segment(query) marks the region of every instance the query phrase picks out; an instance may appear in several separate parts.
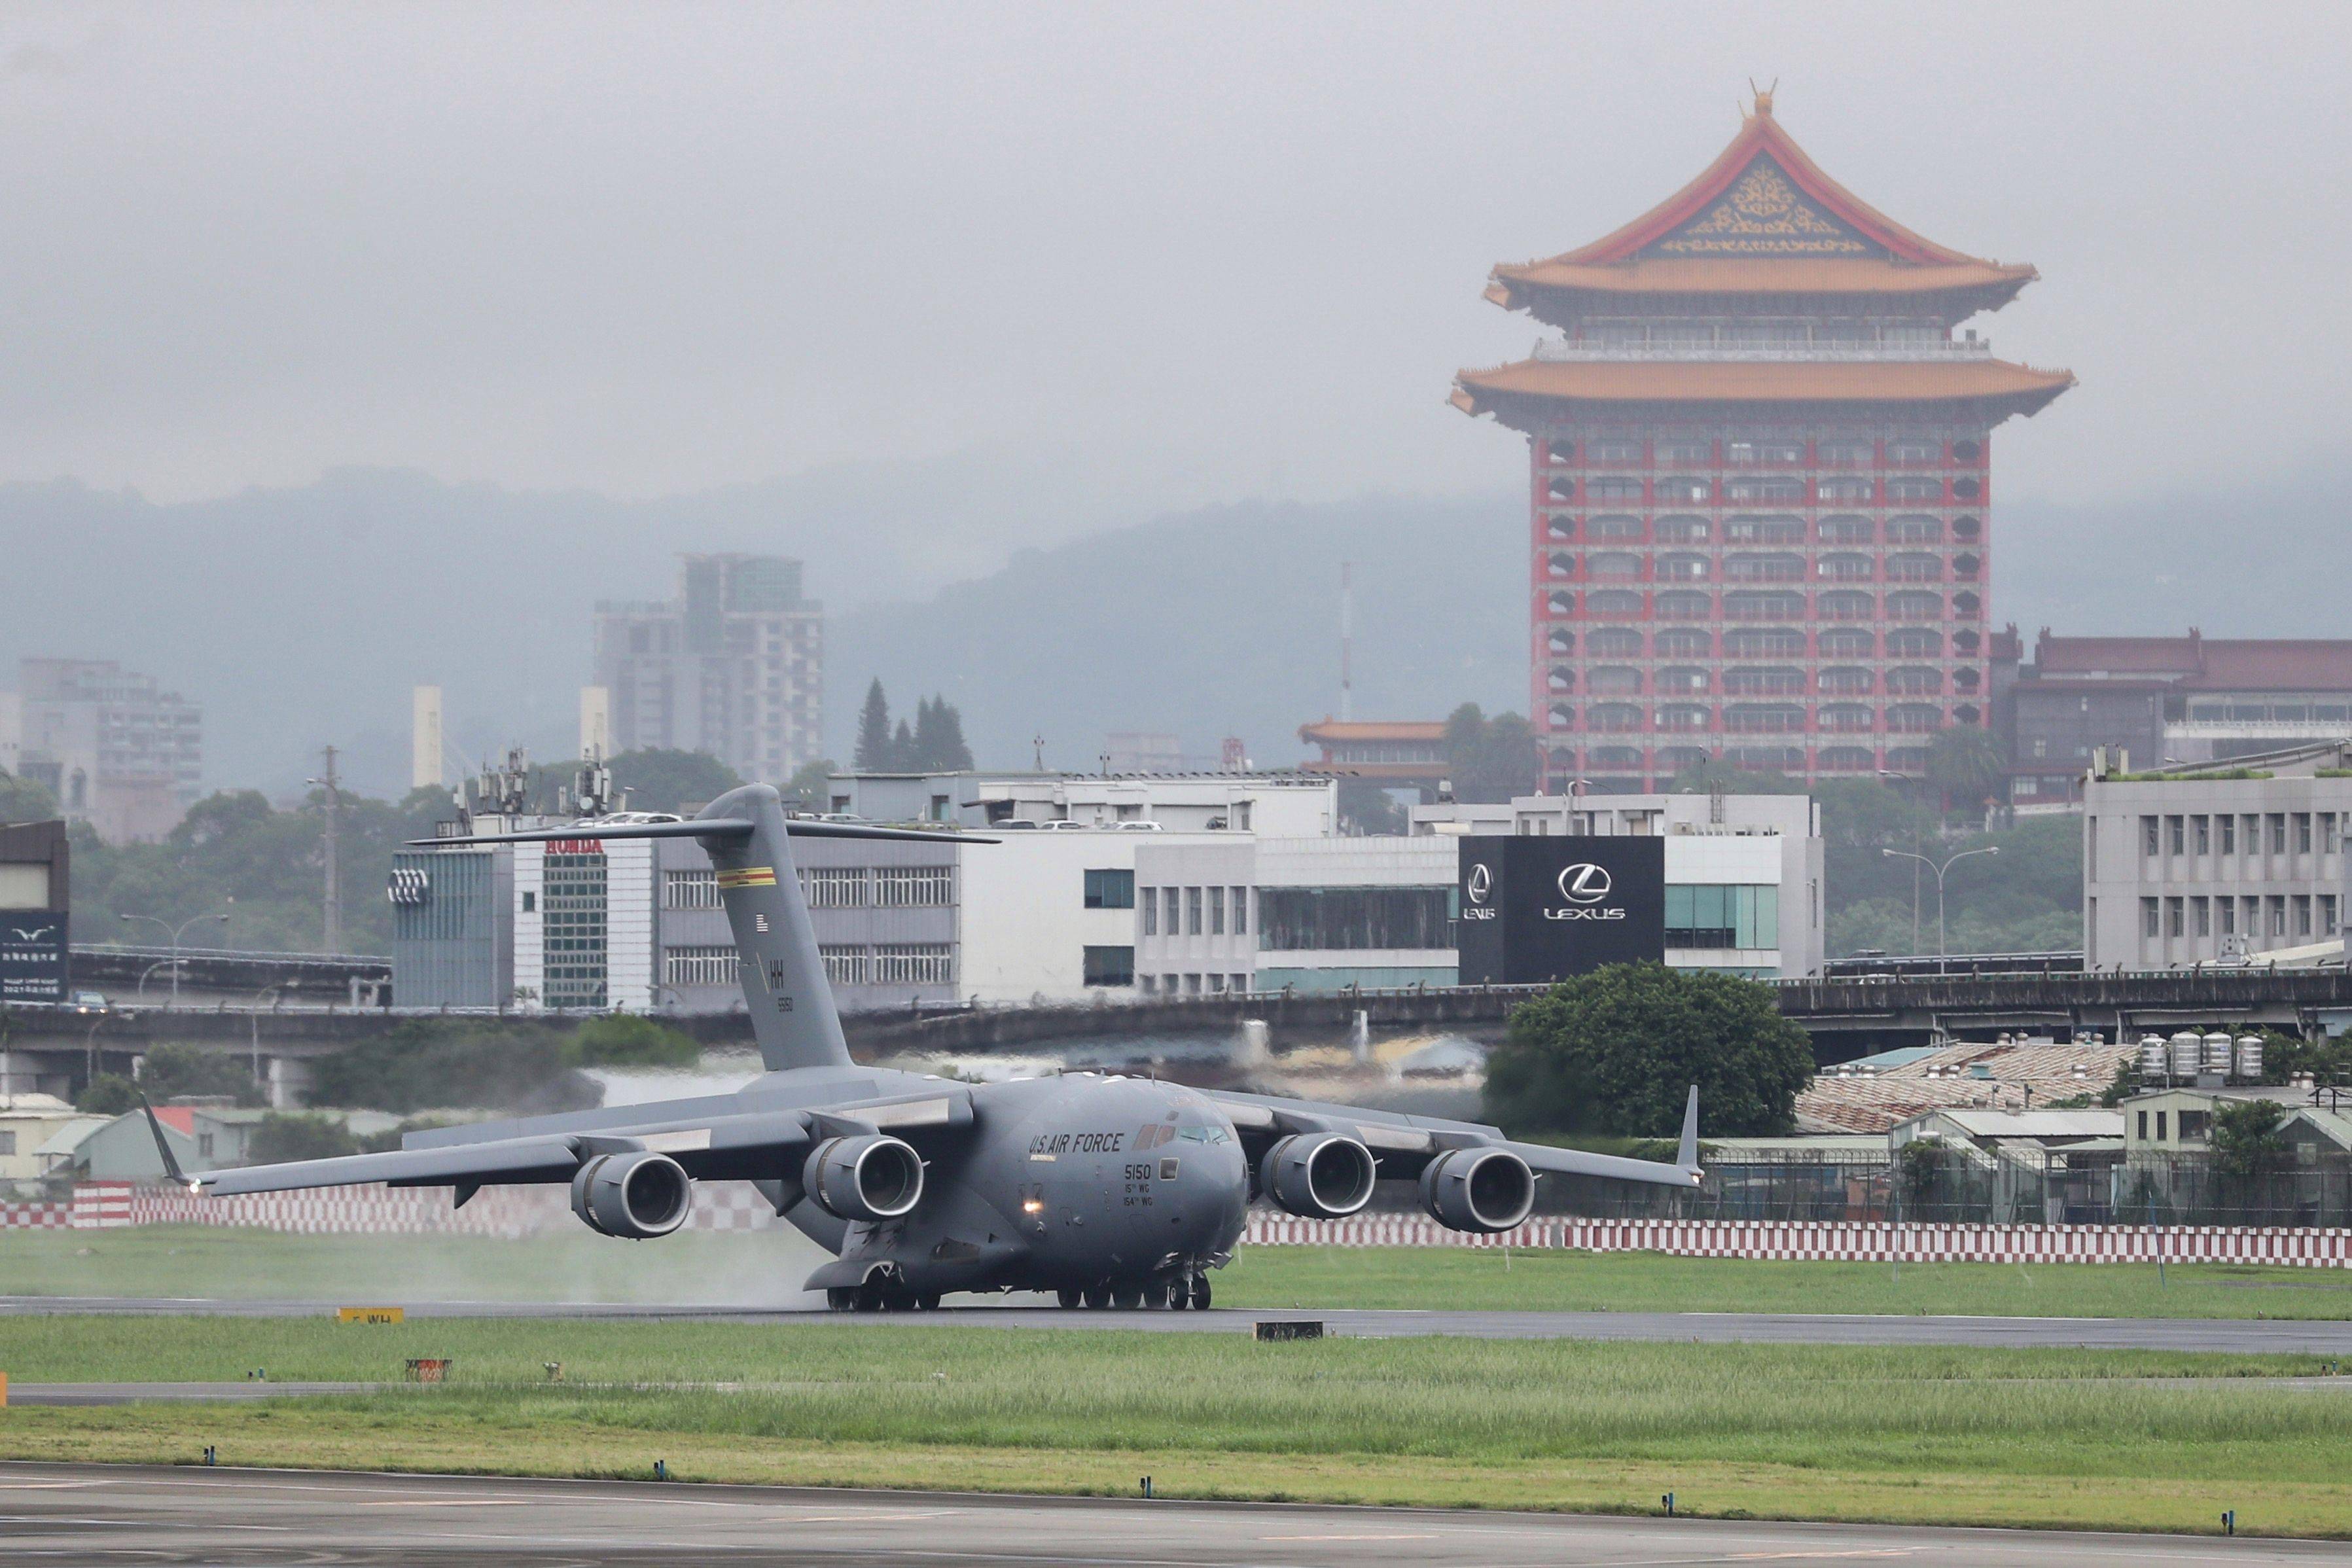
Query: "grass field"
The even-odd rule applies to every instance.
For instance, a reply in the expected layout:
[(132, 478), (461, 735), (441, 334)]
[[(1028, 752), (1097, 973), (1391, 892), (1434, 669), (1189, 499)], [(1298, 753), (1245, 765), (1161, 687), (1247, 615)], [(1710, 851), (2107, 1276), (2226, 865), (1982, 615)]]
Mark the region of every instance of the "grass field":
[[(2125, 1317), (2352, 1319), (2352, 1270), (2197, 1266), (2095, 1266), (1905, 1265), (1785, 1263), (1605, 1254), (1434, 1248), (1249, 1247), (1214, 1279), (1218, 1303), (1240, 1307), (1846, 1312)], [(661, 1301), (790, 1305), (822, 1254), (797, 1235), (686, 1233), (652, 1245), (618, 1242), (568, 1229), (516, 1243), (473, 1237), (293, 1236), (220, 1227), (161, 1226), (100, 1231), (0, 1232), (0, 1291), (8, 1294), (313, 1299), (393, 1303), (435, 1300)]]
[[(640, 1476), (659, 1458), (681, 1479), (1129, 1493), (1144, 1473), (1165, 1494), (1609, 1510), (1648, 1510), (1669, 1489), (1684, 1509), (1706, 1514), (2206, 1531), (2231, 1507), (2247, 1531), (2352, 1536), (2352, 1384), (2305, 1387), (2270, 1380), (2317, 1370), (2295, 1358), (2032, 1350), (1667, 1345), (1414, 1339), (1260, 1345), (1241, 1337), (1095, 1331), (1021, 1334), (932, 1327), (450, 1321), (370, 1328), (325, 1321), (71, 1318), (0, 1320), (0, 1363), (16, 1381), (233, 1377), (258, 1365), (282, 1379), (393, 1379), (407, 1355), (454, 1355), (457, 1380), (446, 1387), (278, 1405), (8, 1410), (0, 1414), (0, 1457), (30, 1459), (189, 1460), (212, 1443), (224, 1463)], [(545, 1361), (564, 1363), (564, 1384), (545, 1382)]]

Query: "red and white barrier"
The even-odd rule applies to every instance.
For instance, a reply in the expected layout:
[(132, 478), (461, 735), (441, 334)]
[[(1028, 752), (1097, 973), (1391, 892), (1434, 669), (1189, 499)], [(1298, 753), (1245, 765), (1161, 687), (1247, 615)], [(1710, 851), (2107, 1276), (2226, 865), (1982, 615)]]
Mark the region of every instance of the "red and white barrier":
[(2205, 1262), (2335, 1268), (2352, 1267), (2352, 1230), (2282, 1227), (1979, 1225), (1549, 1218), (1535, 1220), (1510, 1232), (1489, 1236), (1452, 1232), (1431, 1219), (1401, 1215), (1359, 1215), (1339, 1220), (1306, 1220), (1253, 1212), (1244, 1241), (1249, 1244), (1356, 1247), (1469, 1247), (1657, 1252), (1674, 1256), (1807, 1261), (2034, 1263)]
[[(1454, 1232), (1423, 1216), (1367, 1214), (1339, 1220), (1307, 1220), (1253, 1211), (1244, 1237), (1245, 1244), (1357, 1247), (1466, 1247), (1655, 1252), (1672, 1256), (1801, 1261), (2025, 1263), (2201, 1262), (2352, 1268), (2352, 1230), (2278, 1227), (1980, 1225), (1541, 1218), (1498, 1236)], [(77, 1185), (71, 1205), (0, 1205), (0, 1228), (58, 1227), (94, 1228), (161, 1224), (236, 1226), (303, 1234), (457, 1234), (513, 1238), (575, 1224), (563, 1186), (487, 1187), (462, 1209), (451, 1209), (448, 1189), (362, 1186), (226, 1197), (202, 1197), (180, 1188), (100, 1181)], [(747, 1184), (697, 1183), (688, 1229), (719, 1232), (755, 1232), (784, 1224)]]

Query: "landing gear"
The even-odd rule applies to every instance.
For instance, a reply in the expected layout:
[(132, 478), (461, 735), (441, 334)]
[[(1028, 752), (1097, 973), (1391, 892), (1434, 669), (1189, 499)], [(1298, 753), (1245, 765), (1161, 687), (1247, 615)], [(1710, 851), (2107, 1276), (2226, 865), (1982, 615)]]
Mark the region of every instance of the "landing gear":
[(1141, 1286), (1132, 1282), (1123, 1282), (1114, 1286), (1111, 1294), (1113, 1304), (1122, 1310), (1133, 1310), (1143, 1306), (1144, 1292)]
[(940, 1309), (941, 1297), (940, 1292), (928, 1292), (915, 1296), (913, 1304), (917, 1310), (927, 1311), (935, 1311)]
[(1059, 1306), (1064, 1309), (1076, 1309), (1081, 1305), (1082, 1294), (1080, 1290), (1075, 1288), (1064, 1288), (1056, 1290), (1056, 1299)]
[(1089, 1309), (1099, 1310), (1110, 1305), (1111, 1291), (1108, 1281), (1085, 1287), (1083, 1293), (1084, 1303)]
[(1147, 1283), (1144, 1305), (1152, 1310), (1169, 1310), (1181, 1308), (1188, 1296), (1182, 1277), (1160, 1277)]
[(860, 1292), (856, 1288), (837, 1288), (827, 1289), (825, 1293), (828, 1309), (834, 1311), (849, 1311), (856, 1308)]
[(1212, 1303), (1212, 1291), (1208, 1277), (1204, 1272), (1192, 1276), (1188, 1293), (1190, 1309), (1196, 1310), (1208, 1310)]

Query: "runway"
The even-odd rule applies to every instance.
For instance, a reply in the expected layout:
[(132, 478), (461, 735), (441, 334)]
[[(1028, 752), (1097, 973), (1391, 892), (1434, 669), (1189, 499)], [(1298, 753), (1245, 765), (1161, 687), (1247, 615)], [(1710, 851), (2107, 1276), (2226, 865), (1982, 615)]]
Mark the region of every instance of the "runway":
[(1426, 1564), (1482, 1568), (1689, 1568), (1763, 1560), (1795, 1565), (1911, 1560), (1942, 1568), (2005, 1568), (2021, 1561), (2078, 1568), (2165, 1568), (2341, 1561), (2343, 1544), (2155, 1536), (1076, 1499), (157, 1468), (0, 1465), (0, 1556), (84, 1565), (487, 1565), (677, 1568), (711, 1563), (947, 1567), (1041, 1563), (1076, 1568), (1386, 1568)]
[[(2098, 1319), (1802, 1314), (1222, 1309), (1205, 1311), (1077, 1310), (1017, 1306), (977, 1305), (921, 1313), (875, 1315), (792, 1310), (762, 1312), (732, 1306), (634, 1306), (459, 1301), (407, 1305), (409, 1316), (695, 1321), (869, 1327), (958, 1327), (1247, 1333), (1261, 1320), (1315, 1319), (1330, 1333), (1354, 1337), (1437, 1335), (1502, 1339), (1574, 1339), (1658, 1342), (2074, 1348), (2301, 1354), (2352, 1359), (2352, 1321), (2335, 1320)], [(0, 1315), (122, 1314), (278, 1317), (331, 1316), (339, 1302), (0, 1296)]]

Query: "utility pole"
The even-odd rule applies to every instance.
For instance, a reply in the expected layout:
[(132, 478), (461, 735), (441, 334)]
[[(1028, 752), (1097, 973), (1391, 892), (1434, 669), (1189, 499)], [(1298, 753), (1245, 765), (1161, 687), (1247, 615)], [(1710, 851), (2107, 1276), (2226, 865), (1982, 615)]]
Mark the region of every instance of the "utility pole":
[(324, 880), (323, 900), (323, 947), (330, 953), (341, 952), (339, 843), (340, 787), (336, 766), (338, 749), (331, 745), (324, 748), (324, 775), (307, 782), (323, 786), (326, 796), (323, 836)]
[(1353, 614), (1352, 562), (1342, 562), (1340, 565), (1340, 686), (1339, 720), (1346, 721), (1352, 720), (1352, 632)]

